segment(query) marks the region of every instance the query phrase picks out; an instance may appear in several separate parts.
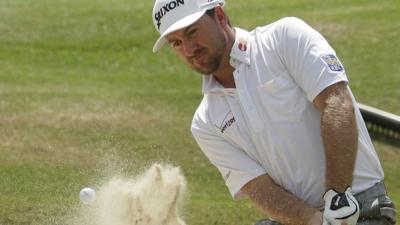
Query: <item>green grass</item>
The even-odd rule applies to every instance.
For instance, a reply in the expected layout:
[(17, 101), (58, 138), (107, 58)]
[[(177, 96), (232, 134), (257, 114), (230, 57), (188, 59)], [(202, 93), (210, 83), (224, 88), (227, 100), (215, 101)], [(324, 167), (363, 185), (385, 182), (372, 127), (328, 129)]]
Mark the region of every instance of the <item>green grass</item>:
[[(152, 54), (151, 48), (158, 35), (153, 27), (151, 17), (152, 1), (104, 0), (1, 0), (0, 5), (0, 208), (0, 224), (44, 224), (52, 218), (62, 218), (72, 213), (78, 203), (77, 194), (84, 185), (98, 185), (116, 171), (133, 175), (152, 162), (165, 161), (181, 166), (188, 180), (189, 190), (184, 213), (188, 224), (194, 225), (213, 224), (239, 225), (252, 223), (263, 216), (246, 201), (234, 202), (230, 197), (221, 177), (202, 154), (190, 135), (189, 126), (192, 115), (201, 98), (201, 77), (190, 71), (177, 60), (169, 50), (164, 49), (158, 54)], [(395, 113), (400, 115), (400, 55), (398, 51), (400, 44), (400, 17), (398, 1), (390, 0), (377, 1), (367, 0), (346, 1), (342, 0), (328, 1), (306, 0), (276, 1), (245, 0), (239, 1), (229, 1), (226, 8), (234, 25), (249, 29), (271, 22), (285, 16), (298, 16), (323, 33), (334, 47), (346, 67), (353, 91), (360, 102)], [(399, 143), (377, 138), (374, 143), (378, 150), (386, 173), (387, 186), (394, 200), (400, 204), (400, 161)]]

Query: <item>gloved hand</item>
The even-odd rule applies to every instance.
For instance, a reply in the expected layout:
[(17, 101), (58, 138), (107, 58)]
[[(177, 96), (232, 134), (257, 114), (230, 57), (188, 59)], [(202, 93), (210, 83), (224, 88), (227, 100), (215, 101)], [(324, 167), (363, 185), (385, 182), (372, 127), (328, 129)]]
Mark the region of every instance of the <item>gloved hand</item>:
[(332, 189), (327, 190), (323, 197), (325, 201), (325, 207), (323, 215), (324, 222), (323, 225), (342, 225), (343, 223), (347, 223), (347, 225), (356, 225), (360, 212), (360, 208), (358, 203), (354, 196), (352, 195), (351, 191), (351, 187), (347, 187), (344, 193), (339, 193)]

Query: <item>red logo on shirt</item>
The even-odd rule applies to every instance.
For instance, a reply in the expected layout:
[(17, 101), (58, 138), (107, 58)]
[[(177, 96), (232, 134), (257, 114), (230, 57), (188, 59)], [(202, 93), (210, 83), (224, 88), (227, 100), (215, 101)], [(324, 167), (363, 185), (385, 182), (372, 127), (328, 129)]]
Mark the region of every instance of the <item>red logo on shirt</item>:
[(247, 50), (247, 41), (244, 39), (239, 39), (238, 47), (240, 49), (238, 50), (245, 51)]

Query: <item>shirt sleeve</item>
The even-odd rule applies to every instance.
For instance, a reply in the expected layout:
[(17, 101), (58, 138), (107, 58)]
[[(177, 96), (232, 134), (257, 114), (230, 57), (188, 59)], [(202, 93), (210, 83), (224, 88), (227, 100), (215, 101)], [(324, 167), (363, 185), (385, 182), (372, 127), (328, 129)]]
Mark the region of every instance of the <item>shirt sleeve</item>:
[(192, 133), (196, 141), (203, 152), (213, 165), (216, 166), (225, 181), (225, 183), (229, 190), (232, 198), (237, 199), (243, 197), (240, 193), (241, 188), (247, 183), (253, 179), (261, 175), (266, 174), (266, 172), (260, 164), (249, 157), (244, 151), (223, 139), (215, 130), (215, 129), (204, 121), (200, 119), (200, 117), (195, 115), (191, 128)]
[(292, 77), (295, 81), (302, 89), (306, 93), (308, 100), (312, 102), (317, 95), (326, 88), (331, 85), (343, 81), (348, 82), (343, 65), (337, 57), (335, 52), (323, 36), (300, 19), (291, 17), (283, 19), (278, 28), (277, 36), (279, 43), (279, 53), (282, 61)]

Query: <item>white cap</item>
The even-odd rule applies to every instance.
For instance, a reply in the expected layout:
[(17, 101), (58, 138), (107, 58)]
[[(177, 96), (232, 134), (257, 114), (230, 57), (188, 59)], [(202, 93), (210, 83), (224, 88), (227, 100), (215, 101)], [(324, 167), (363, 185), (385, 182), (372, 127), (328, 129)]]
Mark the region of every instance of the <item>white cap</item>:
[(166, 42), (164, 37), (170, 33), (190, 25), (197, 21), (206, 11), (215, 7), (219, 5), (223, 6), (225, 2), (224, 0), (156, 0), (153, 10), (153, 22), (156, 28), (161, 35), (156, 42), (153, 47), (153, 52), (157, 52)]

